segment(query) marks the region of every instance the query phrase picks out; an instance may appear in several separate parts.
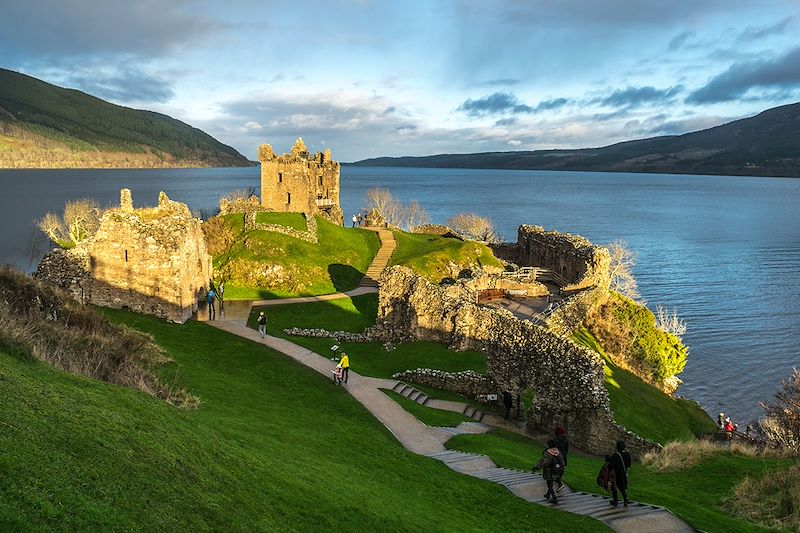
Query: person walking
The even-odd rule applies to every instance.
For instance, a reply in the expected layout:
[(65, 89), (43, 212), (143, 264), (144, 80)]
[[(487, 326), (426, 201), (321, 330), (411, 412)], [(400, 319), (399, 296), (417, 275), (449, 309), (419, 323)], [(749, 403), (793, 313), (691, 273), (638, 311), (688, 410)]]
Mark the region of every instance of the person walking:
[[(565, 428), (561, 426), (557, 426), (555, 430), (555, 439), (557, 443), (557, 446), (561, 454), (564, 466), (566, 468), (568, 461), (569, 442)], [(565, 486), (562, 480), (560, 478), (555, 492), (560, 492)]]
[(356, 227), (357, 221), (357, 216), (354, 214), (352, 217), (352, 227)]
[(264, 312), (265, 311), (260, 311), (259, 316), (257, 321), (258, 323), (258, 329), (260, 337), (263, 339), (266, 335), (267, 317)]
[(362, 226), (363, 218), (364, 218), (361, 212), (360, 211), (357, 215), (357, 226), (360, 227)]
[(554, 490), (554, 482), (560, 483), (564, 468), (563, 458), (562, 458), (555, 439), (551, 439), (547, 441), (548, 448), (543, 451), (541, 459), (532, 469), (533, 473), (542, 468), (542, 478), (546, 481), (548, 490), (545, 497), (548, 502), (554, 504), (558, 504), (556, 493)]
[(628, 476), (627, 472), (631, 465), (631, 455), (626, 449), (625, 442), (621, 440), (616, 443), (616, 452), (606, 457), (606, 462), (608, 462), (610, 469), (614, 471), (615, 483), (611, 486), (612, 498), (610, 504), (614, 506), (618, 505), (619, 501), (618, 496), (618, 489), (623, 498), (624, 506), (628, 507), (629, 501), (627, 493), (628, 483)]
[(217, 298), (217, 295), (215, 290), (213, 284), (211, 284), (208, 292), (206, 298), (208, 308), (209, 320), (214, 320), (216, 313), (215, 302)]
[(349, 360), (349, 356), (343, 351), (339, 365), (342, 367), (343, 379), (344, 383), (347, 383), (349, 374), (349, 369), (350, 365)]

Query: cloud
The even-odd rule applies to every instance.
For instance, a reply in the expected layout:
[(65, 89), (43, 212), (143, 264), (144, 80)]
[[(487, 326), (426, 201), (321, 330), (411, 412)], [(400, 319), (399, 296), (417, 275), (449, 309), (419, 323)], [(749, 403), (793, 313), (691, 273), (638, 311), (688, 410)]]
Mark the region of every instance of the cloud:
[(503, 78), (499, 79), (495, 79), (473, 83), (472, 86), (477, 87), (486, 87), (507, 86), (518, 85), (523, 81), (515, 78)]
[[(570, 101), (565, 98), (558, 98), (540, 101), (535, 108), (521, 102), (513, 93), (507, 92), (497, 92), (476, 100), (468, 99), (459, 106), (456, 110), (465, 112), (472, 117), (481, 117), (490, 115), (513, 114), (531, 114), (558, 109), (566, 105)], [(496, 125), (507, 125), (512, 123), (503, 123), (499, 120)]]
[(4, 52), (4, 61), (12, 66), (46, 62), (58, 58), (70, 58), (88, 56), (114, 56), (120, 54), (142, 57), (162, 56), (186, 44), (206, 39), (221, 26), (203, 15), (196, 2), (186, 1), (162, 2), (158, 0), (124, 1), (116, 0), (39, 0), (34, 2), (5, 2), (0, 20), (0, 47)]
[(508, 143), (506, 144), (514, 146), (518, 146), (522, 144), (522, 141), (516, 139), (512, 139), (506, 142)]
[(531, 113), (534, 109), (527, 105), (520, 102), (514, 94), (509, 92), (497, 92), (476, 100), (468, 99), (459, 106), (456, 110), (466, 112), (469, 116), (476, 117), (509, 113)]
[(785, 18), (778, 22), (772, 25), (763, 27), (747, 27), (739, 36), (739, 41), (755, 41), (762, 40), (771, 36), (784, 33), (789, 26), (793, 25), (798, 16), (794, 15)]
[(148, 75), (135, 68), (125, 68), (119, 71), (110, 73), (95, 70), (90, 73), (70, 74), (63, 80), (63, 84), (76, 88), (103, 99), (119, 102), (163, 103), (171, 99), (174, 94), (172, 87), (168, 82), (162, 79)]
[(518, 119), (513, 117), (508, 117), (510, 118), (506, 118), (500, 119), (495, 122), (495, 126), (510, 126), (515, 125), (518, 121)]
[(592, 99), (591, 103), (598, 103), (605, 106), (630, 108), (655, 103), (667, 103), (673, 100), (677, 94), (683, 91), (684, 87), (681, 85), (677, 85), (663, 89), (657, 89), (651, 86), (635, 87), (630, 86), (624, 89), (617, 89), (609, 95), (605, 97)]
[(680, 33), (673, 38), (668, 45), (668, 49), (671, 51), (675, 51), (680, 49), (684, 47), (690, 40), (695, 38), (696, 32), (689, 30)]
[(694, 91), (686, 98), (686, 102), (692, 104), (703, 104), (723, 102), (739, 99), (752, 89), (760, 88), (783, 91), (800, 86), (800, 47), (796, 47), (778, 58), (739, 62), (733, 64), (724, 72), (714, 77), (704, 86)]

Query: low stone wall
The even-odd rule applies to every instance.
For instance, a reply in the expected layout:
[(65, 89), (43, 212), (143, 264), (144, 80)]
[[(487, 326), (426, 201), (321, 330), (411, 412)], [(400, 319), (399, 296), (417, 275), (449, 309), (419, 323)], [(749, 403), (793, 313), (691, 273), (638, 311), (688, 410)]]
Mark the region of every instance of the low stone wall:
[[(378, 310), (378, 324), (385, 338), (393, 341), (426, 340), (443, 343), (455, 350), (474, 350), (483, 352), (487, 357), (487, 373), (499, 387), (521, 395), (530, 388), (536, 391), (533, 404), (527, 415), (530, 424), (539, 430), (549, 432), (559, 424), (569, 430), (577, 446), (595, 453), (611, 451), (621, 432), (614, 422), (604, 384), (604, 362), (599, 355), (544, 327), (516, 319), (509, 311), (483, 307), (459, 297), (457, 292), (433, 284), (404, 267), (396, 266), (385, 270), (381, 277)], [(649, 444), (636, 440), (636, 447), (648, 448)]]
[(232, 214), (247, 213), (266, 212), (273, 211), (272, 209), (262, 206), (258, 197), (254, 195), (247, 198), (236, 198), (232, 199), (222, 198), (219, 202), (219, 211), (221, 216)]
[(412, 231), (412, 233), (433, 235), (458, 239), (463, 241), (463, 237), (454, 230), (448, 226), (436, 224), (422, 224), (424, 225), (416, 226)]
[(307, 227), (307, 231), (304, 232), (284, 225), (261, 223), (256, 222), (257, 211), (245, 213), (244, 225), (246, 231), (255, 230), (261, 230), (275, 232), (285, 234), (314, 244), (318, 243), (318, 228), (316, 220), (313, 215), (303, 214), (306, 220)]
[(487, 376), (470, 370), (458, 372), (448, 372), (440, 370), (419, 368), (394, 374), (393, 378), (398, 380), (411, 382), (429, 386), (463, 395), (472, 398), (484, 397), (490, 394), (502, 395), (502, 391), (496, 382)]
[(542, 227), (530, 225), (520, 225), (518, 231), (518, 239), (516, 244), (504, 243), (492, 246), (495, 255), (502, 259), (523, 266), (536, 266), (550, 270), (567, 283), (561, 289), (565, 292), (573, 292), (596, 286), (608, 287), (609, 281), (610, 256), (605, 248), (593, 245), (585, 238), (575, 235), (550, 231), (545, 231)]
[(341, 342), (349, 342), (362, 343), (383, 340), (381, 332), (377, 331), (372, 328), (367, 328), (362, 332), (341, 331), (341, 330), (332, 331), (321, 328), (288, 328), (283, 330), (286, 335), (319, 338), (327, 338)]
[(592, 288), (571, 296), (561, 302), (545, 321), (550, 330), (562, 336), (569, 336), (580, 327), (593, 308), (601, 303), (606, 297), (608, 293), (604, 288)]

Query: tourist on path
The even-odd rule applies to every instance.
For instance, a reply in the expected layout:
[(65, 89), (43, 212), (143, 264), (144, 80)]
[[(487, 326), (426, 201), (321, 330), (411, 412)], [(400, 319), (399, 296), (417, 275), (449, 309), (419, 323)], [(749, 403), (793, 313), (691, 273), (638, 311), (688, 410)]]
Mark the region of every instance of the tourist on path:
[(206, 299), (208, 307), (209, 320), (214, 320), (216, 314), (215, 301), (218, 297), (212, 283), (207, 294)]
[(259, 316), (257, 321), (258, 323), (258, 329), (260, 337), (263, 339), (266, 335), (267, 317), (264, 312), (265, 311), (260, 311)]
[(629, 501), (627, 493), (628, 483), (628, 478), (627, 471), (631, 464), (631, 458), (630, 454), (626, 449), (625, 442), (620, 440), (616, 444), (616, 449), (615, 453), (606, 457), (606, 461), (615, 474), (615, 483), (611, 486), (612, 498), (610, 504), (614, 506), (618, 505), (619, 501), (618, 496), (618, 490), (622, 494), (624, 505), (628, 507)]
[(560, 484), (564, 469), (563, 459), (559, 450), (555, 439), (551, 439), (547, 441), (548, 448), (543, 451), (541, 459), (532, 469), (534, 472), (542, 468), (542, 478), (546, 481), (548, 489), (545, 497), (549, 503), (558, 504), (555, 490), (554, 489), (554, 481)]
[(361, 212), (360, 211), (357, 215), (357, 226), (360, 227), (362, 226), (363, 216)]
[(340, 359), (339, 365), (341, 366), (343, 374), (343, 379), (344, 383), (347, 383), (349, 374), (349, 370), (350, 364), (348, 355), (344, 352), (342, 352), (341, 361)]
[(355, 214), (352, 217), (352, 227), (356, 227), (357, 221), (358, 223), (357, 216)]
[[(561, 454), (565, 469), (569, 461), (567, 458), (569, 449), (569, 443), (566, 430), (561, 426), (557, 426), (555, 430), (555, 439), (557, 443), (557, 446)], [(562, 480), (559, 480), (558, 486), (555, 491), (560, 492), (564, 488), (564, 484)]]
[(335, 368), (332, 372), (333, 372), (333, 378), (334, 384), (341, 384), (342, 382), (343, 370), (340, 362)]

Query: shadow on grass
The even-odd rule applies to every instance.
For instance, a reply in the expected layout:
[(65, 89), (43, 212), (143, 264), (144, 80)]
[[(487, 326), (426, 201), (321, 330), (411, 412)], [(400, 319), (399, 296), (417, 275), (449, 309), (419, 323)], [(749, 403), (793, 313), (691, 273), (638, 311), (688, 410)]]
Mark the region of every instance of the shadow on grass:
[(352, 266), (336, 263), (328, 266), (328, 274), (337, 292), (344, 292), (353, 289), (358, 286), (364, 274)]

